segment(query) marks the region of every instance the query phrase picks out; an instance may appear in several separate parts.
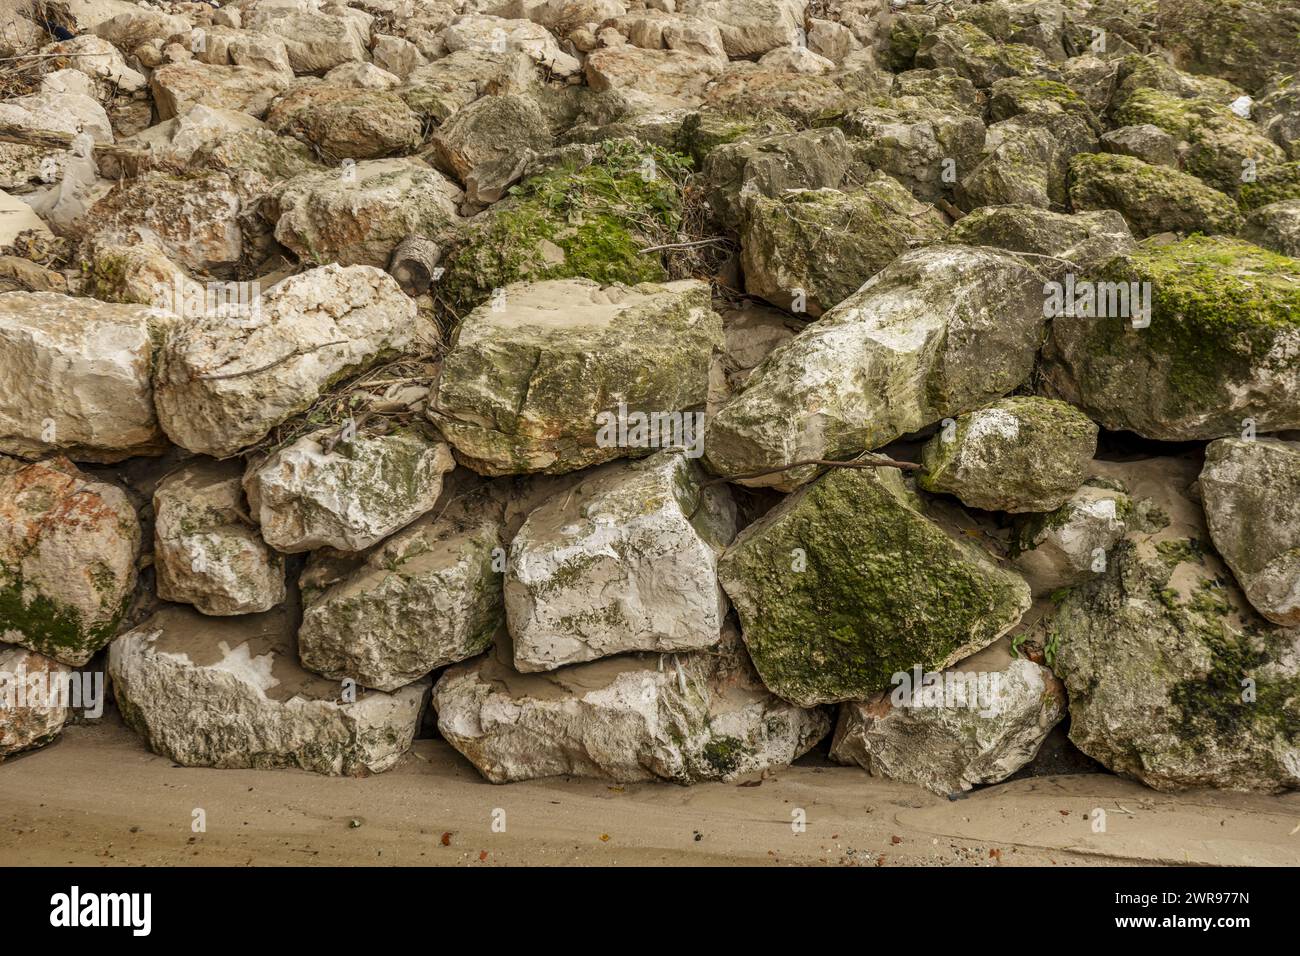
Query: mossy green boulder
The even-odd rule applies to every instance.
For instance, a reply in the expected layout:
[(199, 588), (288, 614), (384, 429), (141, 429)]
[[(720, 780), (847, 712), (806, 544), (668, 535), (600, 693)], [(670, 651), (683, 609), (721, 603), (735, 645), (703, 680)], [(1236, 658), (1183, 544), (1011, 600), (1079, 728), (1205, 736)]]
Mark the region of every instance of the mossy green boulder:
[(1110, 209), (1118, 210), (1139, 238), (1167, 231), (1187, 234), (1196, 232), (1232, 234), (1240, 228), (1242, 221), (1237, 205), (1229, 196), (1205, 184), (1192, 175), (1164, 167), (1151, 165), (1134, 157), (1114, 154), (1085, 153), (1074, 156), (1070, 163), (1070, 201), (1076, 211)]
[(447, 237), (449, 246), (441, 264), (444, 270), (435, 287), (440, 299), (458, 315), (465, 314), (502, 287), (518, 281), (581, 277), (604, 284), (654, 282), (669, 278), (661, 254), (643, 252), (642, 248), (675, 240), (682, 221), (683, 183), (690, 164), (685, 157), (627, 139), (601, 143), (592, 156), (580, 151), (511, 189), (508, 197), (465, 224), (457, 233)]
[(863, 699), (889, 686), (893, 674), (918, 667), (936, 671), (990, 644), (1016, 624), (1030, 603), (1029, 587), (1016, 573), (1001, 569), (975, 544), (951, 536), (928, 516), (896, 470), (835, 469), (795, 493), (740, 534), (719, 563), (719, 576), (740, 617), (744, 641), (767, 688), (799, 706)]
[(1060, 316), (1053, 321), (1042, 364), (1044, 393), (1075, 405), (1107, 429), (1132, 431), (1147, 438), (1172, 441), (1206, 439), (1238, 434), (1251, 423), (1261, 432), (1300, 427), (1300, 261), (1266, 251), (1241, 240), (1197, 236), (1169, 244), (1146, 243), (1130, 255), (1116, 258), (1094, 274), (1097, 289), (1128, 290), (1132, 313), (1133, 293), (1150, 295), (1149, 325), (1121, 314)]
[(1209, 550), (1201, 527), (1199, 534), (1167, 534), (1123, 542), (1113, 553), (1106, 572), (1065, 594), (1050, 628), (1049, 659), (1069, 692), (1072, 742), (1109, 769), (1164, 792), (1197, 788), (1276, 791), (1300, 786), (1300, 666), (1294, 650), (1300, 631), (1273, 626), (1253, 612), (1231, 580), (1228, 570)]
[(1081, 412), (1064, 402), (1030, 396), (1016, 396), (1003, 399), (947, 422), (922, 449), (922, 470), (916, 482), (924, 491), (953, 494), (969, 507), (1014, 513), (1051, 511), (1061, 506), (1083, 483), (1096, 448), (1097, 426)]

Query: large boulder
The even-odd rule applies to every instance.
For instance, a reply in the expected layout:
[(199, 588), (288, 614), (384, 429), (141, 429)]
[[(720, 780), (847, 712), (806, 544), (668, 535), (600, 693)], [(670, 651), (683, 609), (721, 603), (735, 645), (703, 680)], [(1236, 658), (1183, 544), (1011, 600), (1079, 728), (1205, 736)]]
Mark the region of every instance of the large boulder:
[(578, 73), (581, 68), (580, 61), (562, 50), (556, 40), (546, 28), (529, 20), (472, 14), (459, 17), (450, 24), (442, 36), (448, 52), (467, 50), (479, 52), (519, 51), (525, 54), (535, 63), (556, 76), (567, 77)]
[(81, 666), (112, 639), (134, 593), (142, 532), (134, 509), (123, 490), (82, 473), (65, 459), (57, 458), (29, 464), (0, 456), (0, 640), (25, 647), (66, 664)]
[(108, 303), (53, 293), (12, 292), (0, 295), (0, 452), (31, 458), (57, 452), (82, 461), (116, 461), (135, 455), (158, 453), (165, 445), (154, 410), (151, 377), (154, 349), (152, 334), (166, 326), (166, 317), (146, 306)]
[(465, 183), (475, 170), (510, 157), (516, 157), (525, 150), (540, 151), (550, 146), (552, 141), (550, 129), (539, 107), (532, 99), (519, 95), (508, 94), (481, 98), (453, 115), (441, 125), (431, 139), (439, 166)]
[(487, 650), (504, 617), (501, 571), (505, 564), (501, 519), (481, 497), (474, 496), (429, 513), (362, 556), (317, 551), (301, 578), (304, 608), (297, 641), (303, 667), (333, 679), (351, 678), (363, 686), (391, 692), (443, 666), (475, 656)]
[(918, 46), (915, 62), (919, 68), (951, 68), (980, 88), (990, 88), (997, 80), (1012, 77), (1038, 77), (1049, 80), (1060, 80), (1060, 74), (1048, 57), (1036, 48), (1020, 43), (1000, 43), (974, 24), (966, 22), (945, 23), (923, 37)]
[[(812, 459), (845, 457), (883, 446), (898, 437), (1006, 394), (1028, 378), (1044, 332), (1042, 276), (1022, 259), (996, 250), (939, 244), (904, 254), (793, 340), (775, 350), (710, 422), (706, 440), (706, 461), (719, 475), (747, 474)], [(740, 480), (745, 484), (791, 489), (816, 472), (808, 466)]]
[(411, 234), (435, 236), (455, 222), (462, 191), (436, 171), (419, 160), (391, 159), (358, 162), (346, 175), (337, 170), (305, 173), (276, 185), (261, 206), (261, 214), (275, 224), (275, 239), (303, 261), (313, 264), (367, 265), (385, 268), (396, 245)]
[(393, 91), (358, 89), (324, 83), (297, 86), (275, 101), (266, 114), (266, 123), (275, 132), (294, 136), (315, 149), (328, 162), (338, 163), (345, 159), (361, 160), (413, 153), (422, 141), (422, 126), (419, 116)]
[(798, 45), (801, 40), (806, 0), (684, 0), (679, 13), (717, 24), (727, 56), (736, 59), (756, 58), (774, 49)]
[(1096, 149), (1096, 136), (1085, 122), (1076, 116), (1068, 114), (1054, 119), (1032, 116), (1018, 116), (988, 126), (983, 154), (972, 169), (960, 171), (962, 177), (956, 190), (957, 199), (965, 208), (1014, 203), (1060, 208), (1067, 204), (1067, 180), (1072, 156)]
[(246, 216), (254, 188), (253, 183), (222, 173), (192, 176), (176, 176), (161, 172), (149, 172), (140, 177), (122, 180), (90, 208), (79, 224), (79, 230), (101, 244), (133, 245), (142, 242), (158, 246), (187, 271), (232, 277), (254, 246), (258, 223), (254, 220), (251, 228)]
[(238, 462), (194, 461), (169, 474), (154, 491), (154, 563), (159, 599), (191, 604), (203, 614), (222, 616), (256, 613), (269, 610), (285, 599), (284, 559), (266, 546), (246, 512), (241, 482), (243, 472)]
[(1227, 4), (1210, 0), (1158, 0), (1156, 20), (1161, 44), (1172, 53), (1178, 65), (1195, 73), (1206, 73), (1226, 78), (1251, 90), (1259, 89), (1272, 75), (1300, 73), (1300, 53), (1294, 40), (1300, 31), (1300, 6), (1292, 0), (1240, 0)]
[(71, 697), (57, 697), (63, 689), (70, 689), (74, 671), (53, 659), (21, 647), (0, 644), (0, 762), (13, 754), (41, 747), (56, 738), (71, 715), (71, 709), (67, 704)]
[(295, 275), (259, 296), (254, 315), (234, 324), (227, 316), (207, 315), (169, 338), (160, 355), (155, 381), (155, 401), (162, 428), (175, 443), (199, 453), (225, 458), (264, 437), (271, 428), (307, 408), (334, 381), (402, 351), (430, 331), (418, 321), (415, 305), (388, 274), (369, 266), (343, 267), (333, 264)]
[(1203, 788), (1272, 791), (1300, 786), (1300, 718), (1295, 705), (1300, 693), (1300, 663), (1295, 652), (1300, 631), (1274, 626), (1254, 613), (1221, 561), (1210, 550), (1200, 508), (1178, 492), (1196, 477), (1195, 461), (1161, 459), (1160, 508), (1168, 518), (1157, 531), (1132, 533), (1114, 550), (1105, 572), (1065, 594), (1050, 625), (1049, 663), (1066, 684), (1070, 702), (1070, 738), (1082, 751), (1112, 770), (1163, 791)]
[(986, 137), (985, 125), (979, 117), (955, 107), (904, 104), (901, 100), (897, 107), (864, 107), (844, 114), (836, 122), (854, 141), (855, 150), (861, 161), (896, 178), (923, 200), (935, 201), (951, 190), (952, 176), (963, 175), (980, 161)]
[(162, 65), (150, 75), (150, 89), (160, 120), (166, 120), (184, 115), (196, 105), (247, 113), (256, 118), (264, 116), (272, 101), (290, 87), (293, 78), (247, 66), (207, 64), (195, 61), (184, 61)]
[[(707, 188), (707, 198), (719, 222), (727, 228), (738, 232), (745, 220), (746, 199), (753, 193), (776, 201), (789, 190), (839, 189), (853, 163), (853, 152), (841, 129), (829, 128), (750, 137), (721, 144), (709, 149), (703, 161), (702, 176)], [(698, 136), (703, 131), (701, 122), (696, 128)]]
[(440, 733), (492, 783), (502, 783), (561, 775), (591, 777), (619, 782), (662, 780), (685, 784), (736, 777), (786, 765), (815, 745), (831, 728), (824, 711), (799, 709), (768, 693), (753, 672), (732, 629), (717, 651), (673, 655), (625, 655), (539, 674), (520, 674), (511, 667), (509, 639), (500, 638), (493, 653), (449, 668), (434, 687), (433, 699)]
[(1241, 226), (1241, 215), (1232, 198), (1181, 171), (1150, 165), (1130, 156), (1082, 152), (1071, 159), (1069, 196), (1075, 211), (1114, 209), (1122, 214), (1135, 235), (1139, 238), (1166, 231), (1234, 234)]
[(259, 3), (243, 25), (247, 30), (280, 38), (284, 42), (289, 63), (294, 73), (321, 75), (334, 68), (348, 63), (367, 59), (368, 29), (356, 18), (342, 14), (333, 15), (306, 9), (295, 9), (290, 5), (268, 5), (265, 9)]
[[(1079, 273), (1085, 273), (1132, 249), (1136, 242), (1120, 213), (1109, 210), (1062, 214), (1028, 204), (1004, 204), (975, 209), (957, 221), (946, 237), (949, 241), (988, 246), (1057, 260), (1060, 271), (1072, 270)], [(1042, 262), (1045, 269), (1050, 267), (1050, 262)]]
[(205, 617), (181, 606), (167, 606), (111, 644), (107, 666), (120, 712), (128, 725), (143, 737), (149, 748), (184, 766), (227, 768), (297, 768), (324, 774), (359, 776), (391, 769), (409, 747), (419, 722), (428, 681), (416, 682), (392, 694), (369, 691), (312, 675), (299, 666), (295, 653), (292, 609), (283, 607), (261, 614), (227, 618)]
[(603, 287), (589, 280), (570, 279), (512, 285), (464, 318), (428, 402), (429, 415), (465, 463), (481, 473), (494, 475), (538, 471), (559, 474), (635, 453), (651, 445), (601, 440), (602, 422), (654, 414), (668, 416), (704, 405), (713, 353), (722, 347), (721, 321), (710, 307), (708, 284), (693, 279), (670, 283)]
[(281, 552), (296, 553), (326, 546), (344, 551), (363, 551), (433, 508), (442, 490), (442, 477), (456, 466), (447, 445), (427, 438), (421, 425), (388, 433), (341, 435), (337, 427), (311, 432), (250, 465), (243, 480), (251, 514), (258, 523), (263, 540)]
[(1266, 439), (1243, 440), (1226, 438), (1212, 442), (1207, 448), (1205, 465), (1199, 480), (1209, 532), (1217, 551), (1229, 566), (1251, 604), (1263, 616), (1274, 623), (1290, 627), (1300, 626), (1300, 443)]
[(628, 651), (680, 651), (702, 649), (717, 644), (728, 605), (716, 576), (717, 558), (737, 531), (735, 509), (724, 487), (701, 488), (704, 475), (692, 461), (677, 451), (664, 451), (640, 461), (610, 463), (562, 496), (551, 499), (530, 514), (512, 542), (505, 584), (506, 606), (516, 668), (525, 672), (552, 669)]
[(1295, 259), (1300, 258), (1300, 199), (1292, 199), (1265, 205), (1253, 211), (1247, 219), (1240, 233), (1241, 237), (1259, 246)]
[(765, 685), (781, 697), (803, 706), (866, 698), (888, 686), (893, 674), (919, 666), (926, 670), (939, 670), (993, 642), (1017, 623), (1030, 602), (1029, 586), (1015, 573), (998, 567), (977, 545), (950, 534), (930, 517), (895, 469), (835, 469), (791, 495), (740, 534), (719, 562), (719, 577), (740, 618), (744, 640)]
[(1046, 666), (1008, 654), (1008, 641), (1003, 640), (946, 671), (895, 675), (896, 686), (865, 701), (842, 704), (830, 754), (838, 763), (857, 764), (875, 776), (915, 783), (941, 795), (961, 793), (977, 785), (1000, 783), (1031, 761), (1051, 729), (1067, 715), (1064, 687)]
[(1029, 396), (1011, 396), (957, 417), (950, 427), (943, 427), (922, 449), (922, 470), (916, 482), (926, 491), (953, 494), (969, 507), (992, 511), (1019, 512), (1047, 512), (1060, 507), (1083, 483), (1096, 448), (1098, 428), (1088, 417), (1065, 402)]
[(1108, 430), (1128, 430), (1159, 441), (1205, 439), (1240, 433), (1249, 417), (1260, 432), (1300, 427), (1300, 262), (1234, 239), (1194, 237), (1170, 244), (1149, 243), (1090, 275), (1099, 302), (1089, 313), (1055, 318), (1044, 353), (1043, 390), (1076, 406)]
[(851, 192), (828, 188), (812, 190), (784, 190), (777, 198), (747, 197), (745, 223), (741, 231), (742, 255), (746, 291), (776, 305), (817, 316), (855, 293), (868, 279), (905, 251), (942, 240), (947, 227), (940, 212), (914, 199), (909, 191), (893, 178), (879, 172)]

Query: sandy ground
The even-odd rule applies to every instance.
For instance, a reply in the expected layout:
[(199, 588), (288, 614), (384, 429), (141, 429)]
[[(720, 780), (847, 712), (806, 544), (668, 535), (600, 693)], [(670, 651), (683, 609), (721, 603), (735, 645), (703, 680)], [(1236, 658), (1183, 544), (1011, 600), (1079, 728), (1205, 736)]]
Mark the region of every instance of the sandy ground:
[[(1017, 780), (953, 801), (812, 757), (761, 780), (686, 788), (663, 784), (617, 786), (566, 777), (499, 787), (488, 784), (443, 741), (423, 740), (392, 772), (365, 779), (328, 778), (294, 771), (242, 771), (181, 768), (150, 752), (111, 715), (96, 725), (71, 726), (56, 744), (0, 765), (0, 864), (76, 865), (281, 865), (738, 864), (937, 865), (1300, 864), (1300, 793), (1276, 796), (1210, 793), (1162, 795), (1118, 778), (1095, 774)], [(1106, 810), (1106, 833), (1094, 833), (1086, 814), (1099, 807)], [(206, 833), (191, 832), (194, 809), (205, 811)], [(793, 832), (792, 813), (806, 814), (806, 831)]]

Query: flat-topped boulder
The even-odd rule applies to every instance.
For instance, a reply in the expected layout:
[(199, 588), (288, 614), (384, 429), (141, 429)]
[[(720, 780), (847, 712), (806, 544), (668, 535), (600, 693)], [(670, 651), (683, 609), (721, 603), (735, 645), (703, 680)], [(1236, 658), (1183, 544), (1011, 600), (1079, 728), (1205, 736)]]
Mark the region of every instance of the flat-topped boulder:
[(429, 417), (455, 447), (460, 461), (484, 475), (536, 472), (562, 473), (645, 451), (651, 445), (623, 442), (612, 432), (601, 438), (602, 425), (638, 424), (638, 417), (671, 416), (706, 404), (712, 355), (723, 346), (721, 319), (710, 308), (708, 284), (693, 279), (669, 283), (603, 287), (590, 280), (572, 279), (512, 284), (463, 319), (429, 400)]
[(429, 683), (420, 681), (392, 694), (369, 691), (309, 673), (298, 664), (294, 639), (295, 615), (287, 605), (262, 614), (225, 618), (208, 617), (174, 604), (165, 606), (138, 627), (124, 634), (110, 647), (108, 669), (116, 700), (125, 721), (144, 738), (149, 748), (184, 766), (226, 768), (296, 768), (324, 774), (360, 776), (392, 768), (411, 745)]

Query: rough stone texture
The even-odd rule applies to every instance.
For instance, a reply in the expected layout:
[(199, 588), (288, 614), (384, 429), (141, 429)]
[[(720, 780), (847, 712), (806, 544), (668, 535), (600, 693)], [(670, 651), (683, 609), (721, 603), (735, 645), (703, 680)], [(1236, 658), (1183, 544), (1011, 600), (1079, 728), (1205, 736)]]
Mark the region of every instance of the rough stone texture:
[(723, 66), (715, 56), (684, 50), (646, 50), (629, 46), (603, 48), (592, 52), (583, 65), (588, 86), (596, 92), (617, 91), (629, 94), (646, 102), (658, 102), (664, 106), (695, 106), (703, 102), (706, 87), (723, 71)]
[(272, 427), (308, 407), (326, 386), (348, 373), (358, 371), (408, 346), (426, 331), (417, 319), (415, 306), (390, 276), (373, 267), (328, 265), (293, 276), (261, 295), (256, 316), (236, 324), (222, 316), (205, 316), (169, 339), (161, 353), (155, 380), (155, 401), (162, 428), (175, 443), (199, 453), (226, 458), (263, 437)]
[(60, 457), (30, 464), (0, 457), (0, 640), (25, 647), (64, 663), (79, 667), (113, 637), (134, 591), (142, 535), (135, 511), (120, 488), (91, 478)]
[(398, 242), (412, 234), (435, 236), (455, 222), (458, 204), (463, 197), (462, 191), (435, 170), (417, 160), (393, 159), (358, 162), (347, 177), (338, 170), (304, 173), (275, 187), (260, 210), (275, 226), (275, 238), (301, 260), (313, 264), (369, 265), (384, 268)]
[(322, 83), (296, 87), (277, 100), (266, 113), (266, 122), (273, 131), (294, 136), (318, 150), (327, 161), (338, 163), (343, 159), (363, 160), (414, 152), (420, 144), (422, 131), (420, 119), (394, 91), (356, 89)]
[(509, 640), (501, 637), (493, 653), (449, 668), (435, 686), (433, 697), (440, 733), (491, 782), (502, 783), (561, 775), (592, 777), (619, 782), (665, 780), (682, 784), (724, 780), (789, 764), (829, 732), (830, 718), (822, 711), (795, 708), (767, 692), (754, 674), (733, 629), (716, 652), (673, 655), (625, 655), (526, 676), (511, 668)]
[(504, 618), (501, 569), (505, 562), (501, 520), (473, 497), (462, 507), (437, 508), (365, 555), (352, 558), (318, 551), (302, 576), (304, 611), (298, 638), (300, 659), (306, 668), (331, 678), (351, 678), (364, 686), (391, 692), (441, 667), (485, 652)]
[(1247, 219), (1240, 233), (1241, 237), (1259, 246), (1295, 259), (1300, 258), (1300, 198), (1268, 204), (1253, 211)]
[(729, 384), (734, 390), (744, 383), (752, 372), (776, 347), (790, 341), (803, 326), (785, 313), (746, 301), (740, 308), (723, 312), (725, 344), (723, 367)]
[(177, 605), (164, 608), (110, 645), (108, 668), (117, 703), (125, 721), (144, 738), (149, 748), (182, 765), (222, 768), (297, 768), (324, 774), (362, 776), (392, 768), (411, 745), (429, 682), (414, 683), (391, 695), (348, 687), (306, 672), (297, 664), (293, 635), (293, 614), (286, 606), (263, 614), (228, 618), (209, 618)]
[(926, 35), (919, 44), (915, 62), (921, 68), (951, 68), (980, 88), (991, 87), (997, 80), (1009, 77), (1037, 77), (1057, 81), (1061, 77), (1048, 58), (1035, 48), (1017, 43), (999, 43), (972, 23), (945, 23)]
[(1146, 463), (1160, 468), (1159, 503), (1170, 521), (1157, 533), (1133, 533), (1115, 550), (1106, 572), (1066, 594), (1051, 625), (1048, 660), (1066, 684), (1070, 702), (1070, 740), (1109, 769), (1163, 791), (1208, 787), (1236, 790), (1277, 790), (1300, 786), (1300, 719), (1294, 705), (1300, 690), (1300, 665), (1295, 650), (1300, 631), (1273, 626), (1253, 612), (1221, 561), (1205, 547), (1207, 536), (1200, 508), (1177, 492), (1196, 477), (1196, 462), (1163, 458)]
[(515, 156), (528, 149), (539, 151), (551, 146), (551, 133), (542, 112), (532, 100), (523, 96), (502, 95), (485, 97), (457, 112), (441, 126), (432, 138), (438, 164), (464, 183), (471, 172), (481, 166)]
[(1300, 8), (1291, 0), (1240, 0), (1231, 4), (1210, 0), (1158, 0), (1157, 21), (1162, 43), (1170, 50), (1179, 66), (1196, 73), (1210, 73), (1230, 80), (1252, 90), (1257, 89), (1273, 75), (1300, 73), (1300, 53), (1294, 40), (1300, 29)]
[(250, 466), (243, 480), (252, 517), (258, 522), (263, 540), (281, 552), (297, 553), (325, 546), (352, 552), (366, 549), (433, 508), (441, 492), (443, 475), (456, 466), (447, 445), (429, 439), (417, 427), (374, 436), (362, 434), (341, 438), (327, 451), (324, 443), (336, 439), (338, 429), (326, 428), (308, 434)]
[(1096, 448), (1098, 428), (1091, 420), (1065, 402), (1028, 396), (1009, 397), (957, 417), (950, 428), (945, 425), (922, 449), (922, 469), (916, 482), (927, 491), (953, 494), (969, 507), (1006, 512), (1047, 512), (1060, 507), (1083, 483)]
[(988, 127), (983, 154), (971, 170), (958, 170), (962, 177), (955, 191), (961, 207), (969, 209), (987, 205), (1021, 203), (1043, 207), (1064, 208), (1067, 204), (1067, 180), (1071, 158), (1080, 153), (1087, 153), (1096, 148), (1096, 138), (1090, 126), (1076, 115), (1064, 114), (1058, 117), (1017, 116)]
[[(915, 783), (941, 795), (963, 792), (977, 785), (1001, 782), (1032, 760), (1049, 731), (1067, 715), (1064, 687), (1048, 668), (1023, 658), (1012, 659), (1003, 641), (936, 675), (933, 686), (899, 686), (865, 701), (842, 704), (830, 756), (840, 763), (859, 765), (874, 776)], [(980, 691), (981, 679), (987, 689)]]
[(552, 35), (542, 26), (527, 20), (507, 19), (497, 16), (465, 15), (452, 22), (445, 32), (443, 38), (449, 52), (464, 50), (491, 52), (519, 51), (525, 54), (538, 65), (561, 77), (577, 74), (581, 68), (580, 62), (562, 50)]
[[(706, 460), (717, 474), (745, 474), (809, 459), (845, 457), (882, 446), (900, 436), (1003, 395), (1028, 378), (1044, 331), (1042, 276), (1016, 257), (988, 249), (945, 245), (907, 252), (788, 344), (776, 349), (711, 421), (706, 439)], [(812, 476), (812, 469), (801, 468), (740, 481), (744, 484), (790, 489)]]
[(621, 402), (629, 413), (670, 413), (702, 406), (707, 398), (711, 355), (722, 347), (721, 319), (709, 307), (708, 285), (699, 281), (602, 287), (593, 281), (570, 279), (506, 286), (496, 301), (477, 308), (463, 319), (429, 402), (429, 416), (457, 451), (461, 462), (486, 475), (539, 471), (560, 474), (638, 452), (636, 448), (597, 445), (601, 412), (617, 416)]
[(290, 87), (292, 78), (247, 66), (206, 64), (191, 61), (165, 64), (150, 75), (150, 88), (160, 119), (165, 120), (184, 115), (195, 105), (245, 112), (257, 118), (264, 116), (272, 101)]
[(898, 181), (877, 172), (859, 188), (845, 192), (834, 189), (784, 190), (778, 198), (750, 197), (746, 203), (746, 222), (741, 234), (746, 291), (788, 310), (802, 297), (802, 310), (815, 317), (852, 295), (869, 278), (907, 250), (942, 240), (947, 227), (940, 212), (917, 201)]
[(245, 25), (246, 29), (276, 36), (284, 41), (290, 65), (294, 73), (320, 75), (338, 66), (351, 62), (365, 60), (369, 32), (351, 17), (282, 8), (255, 9)]
[(725, 51), (729, 57), (738, 59), (753, 58), (780, 47), (794, 46), (800, 42), (806, 3), (802, 0), (683, 0), (680, 13), (715, 23), (719, 29)]
[(284, 560), (264, 543), (246, 512), (241, 482), (243, 471), (237, 462), (196, 461), (168, 475), (154, 491), (154, 559), (158, 596), (164, 600), (190, 604), (205, 615), (225, 616), (264, 612), (285, 600)]
[(112, 461), (160, 451), (164, 443), (153, 408), (151, 332), (165, 324), (163, 316), (144, 306), (112, 304), (53, 293), (12, 292), (0, 295), (0, 452), (32, 458), (55, 452), (83, 461)]
[(1085, 581), (1106, 569), (1109, 551), (1124, 535), (1133, 516), (1134, 504), (1128, 494), (1114, 482), (1101, 478), (1091, 478), (1059, 508), (1047, 514), (1027, 516), (1015, 527), (1011, 551), (1013, 563), (1023, 572), (1034, 588), (1035, 597)]
[(1071, 161), (1070, 199), (1075, 210), (1114, 209), (1121, 213), (1136, 236), (1143, 237), (1166, 231), (1189, 233), (1199, 232), (1232, 234), (1239, 229), (1242, 221), (1236, 205), (1230, 197), (1179, 171), (1150, 165), (1130, 156), (1102, 154), (1080, 154)]
[(1151, 165), (1178, 168), (1177, 139), (1156, 125), (1145, 123), (1121, 127), (1101, 136), (1101, 143), (1107, 152), (1133, 157)]
[(923, 511), (921, 504), (894, 469), (833, 469), (815, 482), (799, 490), (740, 533), (719, 564), (719, 578), (739, 614), (745, 643), (766, 686), (783, 698), (803, 706), (866, 698), (890, 685), (891, 674), (918, 666), (928, 670), (943, 668), (989, 644), (1013, 627), (1030, 604), (1029, 587), (1016, 573), (998, 568), (978, 546), (950, 535)]
[(1265, 439), (1244, 440), (1225, 438), (1209, 444), (1205, 464), (1199, 482), (1211, 539), (1256, 611), (1274, 623), (1290, 627), (1300, 626), (1300, 443)]
[(750, 193), (776, 201), (790, 190), (839, 189), (853, 161), (852, 150), (842, 130), (830, 128), (745, 138), (719, 145), (709, 150), (703, 161), (702, 176), (708, 188), (708, 198), (716, 217), (726, 228), (738, 231), (746, 219), (746, 207), (752, 200)]
[(489, 93), (524, 92), (537, 84), (534, 65), (527, 55), (519, 52), (486, 53), (480, 51), (460, 50), (417, 68), (406, 79), (406, 85), (397, 92), (412, 109), (441, 123), (458, 110)]
[(702, 649), (717, 644), (728, 605), (716, 575), (717, 557), (736, 535), (736, 511), (724, 487), (700, 488), (704, 476), (694, 462), (676, 451), (664, 451), (642, 461), (610, 463), (562, 496), (549, 501), (531, 513), (512, 542), (505, 583), (505, 601), (516, 669), (526, 672), (545, 670), (629, 651), (680, 651)]
[(255, 238), (256, 229), (248, 229), (242, 216), (249, 193), (248, 184), (224, 173), (188, 177), (150, 171), (140, 178), (124, 180), (93, 205), (80, 224), (81, 231), (98, 242), (125, 245), (147, 242), (161, 248), (188, 271), (232, 277)]
[[(1072, 270), (1083, 273), (1133, 249), (1136, 243), (1123, 217), (1112, 210), (1085, 212), (1066, 215), (1027, 204), (990, 206), (974, 210), (956, 222), (947, 237), (948, 241), (987, 246), (1062, 260), (1055, 266), (1060, 271)], [(1051, 271), (1053, 263), (1041, 262), (1043, 269)]]
[(946, 168), (945, 160), (952, 160), (954, 172), (960, 175), (978, 164), (985, 143), (986, 129), (981, 119), (960, 109), (939, 109), (910, 105), (902, 108), (869, 107), (852, 111), (837, 121), (842, 129), (856, 140), (855, 147), (861, 161), (894, 177), (909, 188), (923, 201), (936, 201), (951, 187), (943, 178)]
[(1090, 276), (1099, 283), (1150, 283), (1152, 308), (1149, 327), (1137, 326), (1113, 307), (1097, 310), (1111, 314), (1093, 317), (1079, 315), (1054, 322), (1044, 353), (1043, 386), (1045, 393), (1072, 403), (1108, 430), (1127, 430), (1158, 440), (1206, 439), (1241, 433), (1245, 418), (1253, 418), (1259, 433), (1300, 426), (1300, 262), (1236, 240), (1194, 237), (1167, 245), (1147, 244)]
[(59, 689), (73, 672), (70, 668), (54, 660), (21, 647), (0, 644), (0, 762), (10, 755), (46, 745), (58, 736), (71, 714), (70, 707), (59, 706), (53, 697), (45, 696), (45, 688)]

